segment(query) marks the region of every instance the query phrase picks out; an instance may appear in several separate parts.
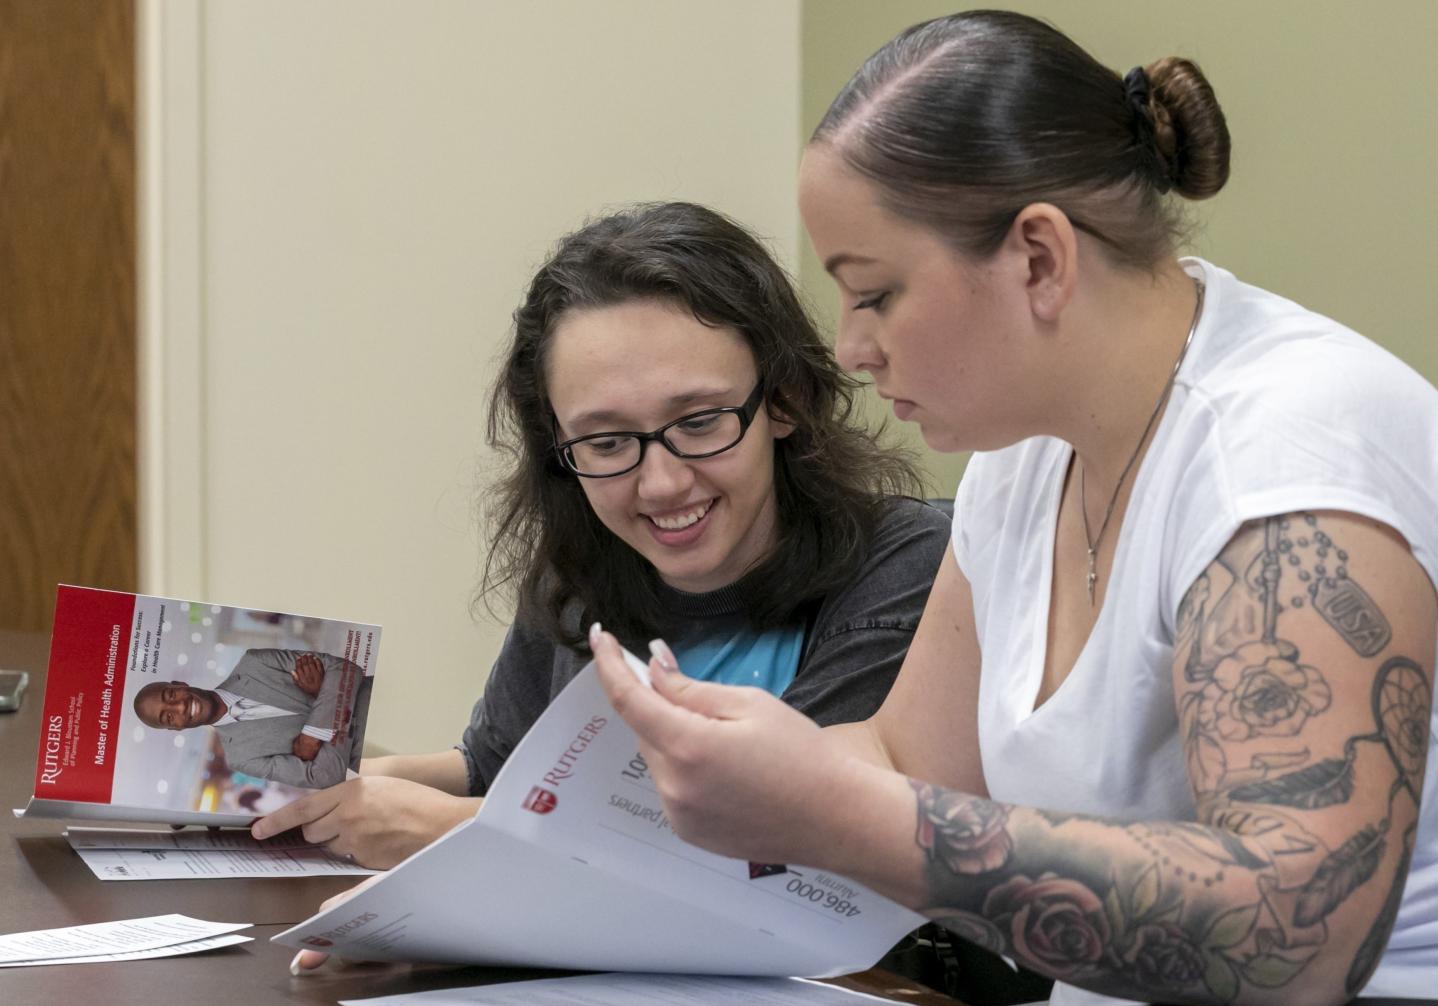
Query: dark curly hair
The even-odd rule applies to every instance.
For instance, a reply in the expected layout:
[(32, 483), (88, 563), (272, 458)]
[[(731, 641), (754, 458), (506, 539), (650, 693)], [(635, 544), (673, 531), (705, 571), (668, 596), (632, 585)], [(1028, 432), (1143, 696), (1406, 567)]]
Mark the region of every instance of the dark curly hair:
[(520, 609), (566, 646), (583, 649), (583, 627), (598, 618), (622, 640), (639, 641), (673, 628), (653, 565), (608, 530), (590, 508), (577, 479), (558, 464), (554, 452), (554, 417), (545, 388), (545, 354), (556, 326), (567, 313), (641, 300), (677, 304), (707, 326), (735, 329), (748, 342), (764, 385), (767, 407), (795, 426), (792, 434), (775, 442), (775, 487), (779, 527), (778, 547), (744, 577), (746, 614), (758, 628), (781, 624), (853, 575), (867, 553), (887, 495), (920, 495), (923, 483), (908, 452), (881, 445), (856, 417), (854, 395), (859, 383), (840, 369), (780, 266), (750, 232), (718, 212), (686, 202), (642, 204), (591, 221), (563, 238), (538, 271), (513, 317), (512, 340), (491, 396), (487, 442), (508, 459), (509, 469), (483, 499), (492, 540), (478, 594), (494, 611), (493, 594), (504, 587)]

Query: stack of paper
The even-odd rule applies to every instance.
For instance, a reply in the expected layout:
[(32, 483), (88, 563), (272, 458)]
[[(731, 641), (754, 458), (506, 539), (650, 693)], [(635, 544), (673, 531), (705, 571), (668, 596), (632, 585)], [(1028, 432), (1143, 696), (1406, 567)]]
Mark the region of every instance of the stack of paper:
[(374, 873), (307, 841), (295, 830), (260, 843), (246, 830), (194, 830), (188, 831), (103, 829), (70, 827), (65, 834), (71, 846), (100, 880), (143, 880), (365, 875)]
[(12, 934), (0, 936), (0, 967), (10, 967), (107, 962), (173, 956), (200, 952), (250, 941), (249, 937), (234, 935), (235, 931), (251, 927), (251, 923), (226, 923), (208, 922), (174, 914), (163, 916)]

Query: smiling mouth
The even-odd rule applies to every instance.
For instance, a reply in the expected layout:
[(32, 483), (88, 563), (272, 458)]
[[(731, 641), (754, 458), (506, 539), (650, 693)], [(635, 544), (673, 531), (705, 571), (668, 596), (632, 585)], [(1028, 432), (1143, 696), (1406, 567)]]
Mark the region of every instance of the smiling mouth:
[(189, 718), (190, 724), (198, 723), (201, 715), (200, 704), (198, 697), (192, 694), (189, 699), (188, 708)]
[(696, 523), (704, 517), (714, 504), (715, 500), (711, 499), (681, 512), (661, 516), (643, 515), (660, 529), (671, 531), (684, 529)]

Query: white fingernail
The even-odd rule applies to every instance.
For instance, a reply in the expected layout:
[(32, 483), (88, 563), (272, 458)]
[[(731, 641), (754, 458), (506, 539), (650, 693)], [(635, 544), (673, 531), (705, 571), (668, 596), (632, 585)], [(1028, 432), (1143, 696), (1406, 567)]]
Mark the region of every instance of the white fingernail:
[(661, 637), (650, 641), (648, 645), (651, 654), (666, 672), (678, 672), (677, 660), (665, 641)]
[(289, 971), (292, 976), (298, 976), (303, 973), (299, 966), (300, 959), (304, 951), (299, 951), (291, 961), (289, 967)]
[(589, 627), (588, 638), (589, 644), (592, 650), (597, 646), (602, 630), (600, 622), (596, 621)]

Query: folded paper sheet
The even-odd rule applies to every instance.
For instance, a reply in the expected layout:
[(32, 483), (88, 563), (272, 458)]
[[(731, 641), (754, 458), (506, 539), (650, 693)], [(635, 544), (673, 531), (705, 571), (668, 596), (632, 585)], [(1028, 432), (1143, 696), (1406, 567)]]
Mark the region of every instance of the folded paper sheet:
[(926, 920), (847, 879), (799, 865), (752, 863), (721, 857), (689, 845), (673, 833), (632, 731), (612, 712), (591, 664), (560, 694), (508, 760), (477, 815), (341, 904), (273, 938), (279, 942), (357, 959), (429, 961), (619, 971), (777, 976), (830, 976), (869, 968), (902, 936)]

